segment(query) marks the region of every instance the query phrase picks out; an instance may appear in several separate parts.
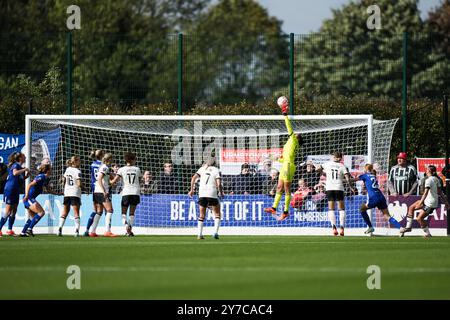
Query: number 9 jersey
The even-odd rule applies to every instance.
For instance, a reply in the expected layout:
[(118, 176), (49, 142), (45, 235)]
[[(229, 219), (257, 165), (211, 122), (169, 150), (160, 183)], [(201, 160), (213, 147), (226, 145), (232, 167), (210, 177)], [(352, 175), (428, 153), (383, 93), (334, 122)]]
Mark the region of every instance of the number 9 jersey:
[(65, 180), (64, 193), (64, 197), (76, 197), (81, 198), (81, 188), (77, 185), (76, 181), (81, 179), (81, 173), (79, 169), (72, 167), (68, 167), (65, 172), (64, 175)]

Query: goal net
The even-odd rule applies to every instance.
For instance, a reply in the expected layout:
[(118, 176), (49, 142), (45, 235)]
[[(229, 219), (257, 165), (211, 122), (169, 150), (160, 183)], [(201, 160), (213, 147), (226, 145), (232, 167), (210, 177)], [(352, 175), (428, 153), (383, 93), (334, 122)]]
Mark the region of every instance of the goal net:
[[(329, 234), (328, 210), (324, 184), (326, 179), (315, 171), (317, 166), (329, 160), (332, 151), (340, 151), (344, 154), (343, 162), (354, 176), (362, 173), (365, 163), (374, 163), (382, 190), (386, 190), (389, 152), (393, 130), (397, 120), (377, 121), (369, 115), (290, 116), (294, 131), (302, 133), (304, 142), (296, 157), (296, 171), (293, 182), (290, 215), (285, 221), (278, 221), (275, 216), (264, 213), (264, 208), (272, 205), (280, 167), (279, 158), (288, 136), (283, 116), (65, 116), (31, 115), (26, 118), (27, 152), (28, 167), (35, 168), (46, 154), (54, 166), (51, 180), (52, 188), (59, 192), (63, 191), (61, 180), (67, 159), (74, 155), (80, 155), (83, 187), (82, 205), (81, 209), (83, 226), (92, 210), (92, 197), (90, 187), (90, 152), (98, 148), (114, 154), (112, 171), (124, 165), (123, 153), (132, 151), (137, 155), (137, 164), (144, 175), (141, 184), (141, 202), (136, 211), (135, 228), (136, 233), (151, 234), (195, 234), (199, 211), (196, 196), (190, 198), (187, 194), (189, 190), (191, 177), (209, 157), (214, 156), (221, 171), (225, 195), (221, 200), (222, 219), (221, 234)], [(363, 186), (358, 182), (351, 186), (358, 191), (354, 193), (346, 186), (345, 196), (347, 234), (361, 234), (366, 226), (359, 212), (360, 205), (366, 201), (366, 194)], [(48, 215), (46, 225), (48, 232), (54, 232), (62, 206), (62, 196), (41, 195)], [(114, 213), (113, 218), (113, 229), (122, 230), (120, 215), (120, 198), (121, 184), (112, 187)], [(379, 211), (373, 210), (370, 216), (376, 227), (388, 227)], [(208, 210), (205, 228), (213, 225), (213, 215)], [(277, 210), (283, 212), (284, 195)], [(336, 209), (336, 218), (339, 224), (339, 215)]]

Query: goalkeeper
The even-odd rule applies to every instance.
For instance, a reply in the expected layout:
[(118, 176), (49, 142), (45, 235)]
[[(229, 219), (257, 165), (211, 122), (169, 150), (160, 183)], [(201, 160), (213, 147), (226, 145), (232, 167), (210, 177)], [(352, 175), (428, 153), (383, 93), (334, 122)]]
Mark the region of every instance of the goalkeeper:
[(283, 148), (282, 156), (279, 160), (282, 164), (276, 191), (276, 193), (272, 207), (265, 208), (265, 212), (275, 215), (277, 213), (276, 209), (282, 197), (283, 191), (285, 192), (285, 200), (284, 211), (278, 219), (280, 221), (285, 220), (289, 215), (289, 208), (291, 197), (291, 185), (296, 170), (295, 161), (295, 156), (302, 143), (302, 138), (300, 133), (294, 133), (291, 122), (287, 115), (288, 111), (288, 100), (286, 98), (281, 105), (281, 109), (285, 119), (285, 122), (289, 137)]

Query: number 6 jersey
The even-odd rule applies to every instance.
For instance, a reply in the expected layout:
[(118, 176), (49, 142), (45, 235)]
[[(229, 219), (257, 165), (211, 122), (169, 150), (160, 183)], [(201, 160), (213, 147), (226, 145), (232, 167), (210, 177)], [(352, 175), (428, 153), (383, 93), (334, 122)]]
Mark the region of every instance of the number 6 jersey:
[(76, 181), (81, 179), (81, 173), (79, 169), (72, 167), (68, 167), (65, 172), (64, 175), (65, 180), (64, 193), (64, 197), (76, 197), (81, 198), (81, 188), (77, 185)]
[(141, 172), (139, 168), (135, 166), (124, 166), (118, 170), (117, 174), (122, 177), (123, 183), (123, 189), (121, 193), (122, 196), (133, 195), (140, 195), (140, 186)]

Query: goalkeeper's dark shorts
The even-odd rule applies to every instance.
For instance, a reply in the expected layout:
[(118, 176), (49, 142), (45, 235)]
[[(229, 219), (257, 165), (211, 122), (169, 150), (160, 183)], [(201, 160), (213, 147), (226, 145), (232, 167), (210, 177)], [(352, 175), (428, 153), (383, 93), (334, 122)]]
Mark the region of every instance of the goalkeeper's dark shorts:
[(219, 205), (219, 202), (217, 198), (201, 197), (200, 197), (198, 201), (198, 204), (203, 207), (215, 206)]

